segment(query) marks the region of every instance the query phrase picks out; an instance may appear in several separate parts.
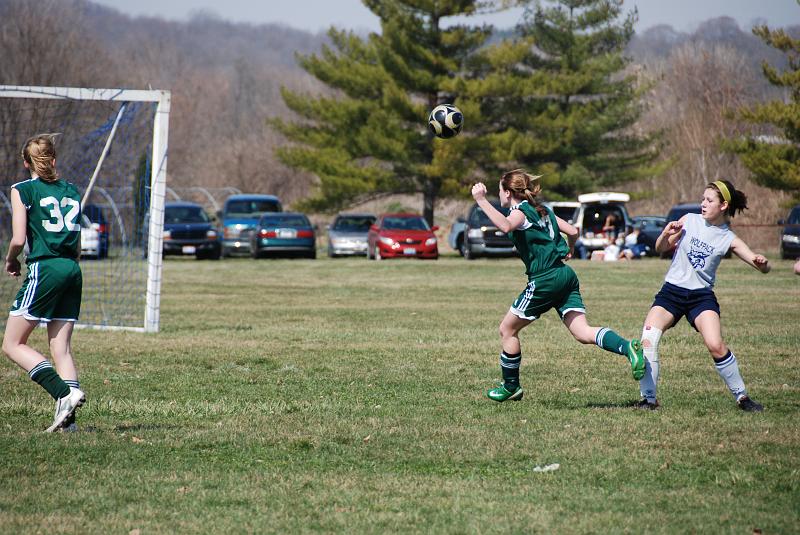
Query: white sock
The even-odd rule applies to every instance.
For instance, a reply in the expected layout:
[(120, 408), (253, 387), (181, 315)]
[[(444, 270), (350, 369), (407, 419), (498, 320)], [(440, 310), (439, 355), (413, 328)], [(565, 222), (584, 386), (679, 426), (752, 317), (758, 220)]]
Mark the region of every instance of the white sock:
[[(640, 394), (650, 403), (656, 403), (657, 384), (659, 375), (658, 345), (663, 331), (651, 326), (645, 325), (642, 332), (643, 353), (646, 361), (644, 375), (640, 381)], [(644, 344), (646, 339), (650, 344)]]
[(738, 402), (740, 398), (746, 396), (746, 391), (744, 383), (738, 368), (737, 359), (730, 350), (727, 355), (720, 361), (715, 361), (715, 367), (719, 375), (725, 382), (736, 401)]

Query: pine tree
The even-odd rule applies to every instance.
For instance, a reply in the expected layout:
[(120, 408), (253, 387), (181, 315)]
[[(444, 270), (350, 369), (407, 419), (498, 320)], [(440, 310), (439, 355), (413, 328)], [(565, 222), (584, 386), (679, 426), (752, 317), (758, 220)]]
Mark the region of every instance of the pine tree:
[(739, 110), (738, 116), (746, 122), (762, 128), (761, 135), (727, 140), (723, 147), (738, 154), (742, 162), (752, 174), (752, 179), (757, 183), (772, 189), (787, 191), (793, 194), (796, 199), (800, 200), (800, 120), (800, 40), (790, 38), (783, 29), (771, 30), (766, 26), (757, 26), (752, 32), (770, 46), (779, 50), (786, 54), (789, 66), (784, 72), (780, 72), (765, 61), (762, 66), (764, 75), (771, 84), (785, 89), (791, 101), (772, 101)]
[(423, 194), (425, 218), (432, 224), (436, 197), (458, 191), (464, 176), (470, 173), (469, 161), (462, 156), (471, 142), (463, 136), (447, 140), (433, 139), (427, 130), (427, 113), (441, 102), (458, 102), (458, 92), (442, 90), (447, 81), (462, 76), (464, 62), (489, 36), (491, 28), (462, 25), (444, 27), (443, 18), (459, 15), (470, 15), (492, 7), (494, 2), (471, 0), (364, 0), (364, 4), (381, 19), (382, 32), (363, 39), (352, 33), (331, 28), (329, 35), (332, 45), (324, 48), (320, 54), (298, 57), (301, 67), (333, 89), (328, 96), (315, 97), (283, 90), (285, 104), (303, 119), (295, 122), (277, 120), (272, 123), (293, 143), (278, 150), (278, 157), (289, 166), (310, 171), (319, 177), (318, 190), (304, 204), (311, 209), (334, 209), (365, 195), (378, 193), (417, 192)]
[(634, 75), (626, 71), (630, 61), (622, 54), (632, 35), (637, 12), (633, 10), (620, 20), (623, 0), (556, 0), (546, 4), (529, 2), (517, 37), (486, 48), (475, 58), (472, 68), (475, 75), (465, 82), (458, 80), (453, 82), (481, 111), (472, 118), (486, 128), (485, 141), (471, 153), (490, 174), (516, 165), (542, 175), (545, 194), (551, 198), (574, 199), (578, 193), (658, 174), (661, 168), (650, 165), (657, 155), (656, 138), (636, 131), (635, 124), (642, 112)]

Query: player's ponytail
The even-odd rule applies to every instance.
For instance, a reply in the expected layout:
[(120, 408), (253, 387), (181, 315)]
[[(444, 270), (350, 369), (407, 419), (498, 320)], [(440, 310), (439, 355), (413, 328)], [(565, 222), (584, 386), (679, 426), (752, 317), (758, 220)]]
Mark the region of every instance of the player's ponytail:
[(747, 209), (747, 198), (744, 192), (735, 189), (734, 185), (730, 181), (720, 180), (711, 183), (707, 185), (707, 189), (715, 190), (718, 194), (720, 202), (728, 202), (728, 207), (725, 214), (730, 217), (735, 217), (736, 213), (740, 213)]
[(55, 168), (54, 161), (56, 157), (56, 153), (54, 145), (54, 139), (57, 134), (39, 134), (28, 139), (25, 143), (22, 150), (22, 156), (24, 160), (30, 167), (32, 171), (44, 181), (51, 182), (57, 180), (58, 176)]
[(542, 205), (538, 196), (541, 191), (541, 185), (539, 180), (542, 175), (530, 175), (520, 168), (504, 173), (501, 178), (501, 182), (505, 191), (510, 191), (515, 198), (527, 200), (537, 211), (543, 217), (547, 217), (547, 209)]

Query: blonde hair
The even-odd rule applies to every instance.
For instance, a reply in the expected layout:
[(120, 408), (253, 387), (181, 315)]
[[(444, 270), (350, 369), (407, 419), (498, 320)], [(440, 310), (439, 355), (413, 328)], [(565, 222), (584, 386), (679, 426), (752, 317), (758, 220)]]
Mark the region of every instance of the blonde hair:
[(42, 180), (50, 182), (57, 180), (58, 176), (54, 163), (56, 155), (54, 140), (58, 134), (39, 134), (28, 139), (25, 143), (22, 150), (22, 158), (30, 167), (35, 174), (39, 176)]
[(500, 181), (504, 190), (511, 192), (514, 197), (520, 199), (525, 199), (543, 216), (547, 215), (546, 209), (542, 206), (538, 196), (541, 191), (541, 185), (539, 180), (542, 175), (532, 175), (526, 172), (522, 169), (514, 169), (503, 174)]

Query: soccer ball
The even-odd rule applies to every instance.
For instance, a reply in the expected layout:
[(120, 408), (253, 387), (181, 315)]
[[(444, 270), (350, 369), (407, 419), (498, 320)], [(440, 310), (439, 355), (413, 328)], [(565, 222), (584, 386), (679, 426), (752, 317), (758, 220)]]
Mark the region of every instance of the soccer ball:
[(437, 137), (445, 139), (454, 137), (459, 134), (463, 126), (463, 114), (457, 107), (451, 104), (442, 104), (435, 107), (430, 113), (428, 121), (428, 126), (431, 133)]

